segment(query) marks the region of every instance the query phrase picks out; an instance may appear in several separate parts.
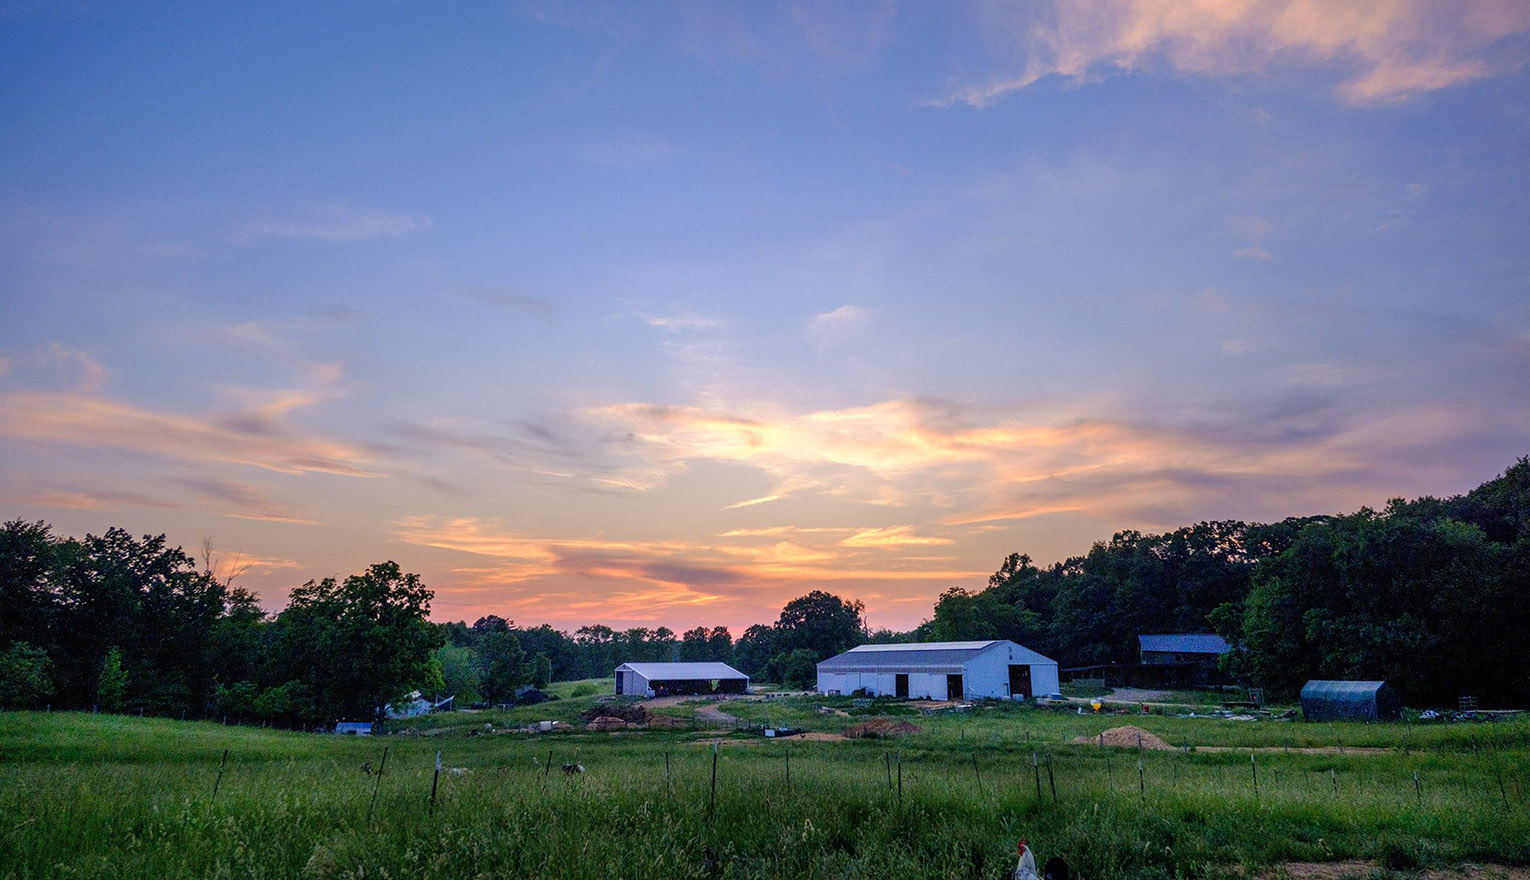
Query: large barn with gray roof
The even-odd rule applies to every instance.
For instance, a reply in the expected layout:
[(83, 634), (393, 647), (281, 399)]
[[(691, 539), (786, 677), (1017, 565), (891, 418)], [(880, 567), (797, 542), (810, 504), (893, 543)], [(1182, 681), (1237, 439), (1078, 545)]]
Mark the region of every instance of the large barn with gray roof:
[(1009, 640), (863, 645), (818, 663), (818, 691), (827, 694), (850, 694), (860, 690), (870, 696), (894, 696), (915, 699), (954, 700), (987, 698), (1000, 699), (1023, 699), (1059, 693), (1060, 688), (1057, 662)]

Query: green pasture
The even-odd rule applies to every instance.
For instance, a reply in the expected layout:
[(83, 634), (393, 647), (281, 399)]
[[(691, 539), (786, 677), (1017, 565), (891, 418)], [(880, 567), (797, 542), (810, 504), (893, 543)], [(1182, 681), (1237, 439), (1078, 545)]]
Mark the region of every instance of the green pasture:
[[(596, 695), (572, 696), (504, 713), (454, 713), (431, 720), (437, 735), (344, 738), (187, 722), (80, 714), (0, 713), (0, 878), (93, 877), (995, 878), (1009, 877), (1016, 838), (1027, 837), (1043, 857), (1061, 853), (1085, 878), (1235, 877), (1290, 861), (1375, 860), (1380, 874), (1464, 863), (1530, 865), (1530, 723), (1522, 721), (1435, 727), (1104, 716), (1008, 706), (957, 714), (897, 714), (902, 706), (873, 706), (923, 729), (897, 740), (779, 741), (726, 730), (467, 734), (588, 708)], [(832, 732), (875, 716), (820, 714), (821, 705), (846, 711), (846, 702), (807, 697), (723, 704), (737, 718)], [(1074, 743), (1121, 724), (1135, 724), (1178, 746), (1170, 751)], [(380, 766), (387, 749), (384, 775), (365, 775), (360, 765)], [(560, 765), (578, 762), (586, 772), (565, 776)], [(447, 770), (435, 779), (436, 753)]]

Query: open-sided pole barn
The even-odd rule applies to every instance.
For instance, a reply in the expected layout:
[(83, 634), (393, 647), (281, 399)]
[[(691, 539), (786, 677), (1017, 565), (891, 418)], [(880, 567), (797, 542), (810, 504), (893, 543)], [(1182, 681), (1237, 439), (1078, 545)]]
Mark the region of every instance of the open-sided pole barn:
[(675, 663), (653, 662), (622, 663), (615, 671), (615, 691), (617, 695), (648, 697), (679, 695), (701, 695), (717, 693), (747, 693), (749, 677), (728, 665), (720, 662), (695, 662)]
[(946, 700), (977, 699), (1029, 699), (1035, 696), (1057, 694), (1060, 689), (1057, 662), (1009, 640), (863, 645), (818, 663), (818, 691), (827, 694), (849, 694), (860, 690), (869, 695)]

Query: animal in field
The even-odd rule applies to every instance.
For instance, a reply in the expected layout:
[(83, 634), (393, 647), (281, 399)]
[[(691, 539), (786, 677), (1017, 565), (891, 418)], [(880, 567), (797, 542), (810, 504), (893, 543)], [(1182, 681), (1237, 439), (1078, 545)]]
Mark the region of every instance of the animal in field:
[(1070, 880), (1070, 871), (1068, 865), (1060, 856), (1048, 859), (1041, 873), (1037, 873), (1035, 858), (1025, 839), (1018, 841), (1019, 861), (1013, 875), (1014, 880)]
[(373, 775), (373, 769), (370, 761), (368, 761), (363, 763), (360, 767), (361, 772), (368, 776)]
[(578, 763), (566, 763), (562, 765), (562, 772), (567, 776), (572, 776), (584, 773), (584, 767)]

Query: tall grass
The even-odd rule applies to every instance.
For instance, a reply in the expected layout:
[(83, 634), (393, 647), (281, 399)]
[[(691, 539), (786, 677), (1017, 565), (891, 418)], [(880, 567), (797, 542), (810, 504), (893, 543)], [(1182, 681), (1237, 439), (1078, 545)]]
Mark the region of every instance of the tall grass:
[[(1430, 730), (1430, 747), (1340, 754), (1284, 753), (1284, 739), (1328, 736), (1390, 744), (1398, 734), (1359, 726), (1245, 725), (1152, 718), (1142, 723), (1173, 742), (1176, 731), (1207, 747), (1222, 733), (1275, 751), (1221, 751), (1142, 751), (1071, 743), (1106, 720), (1035, 712), (923, 719), (926, 731), (899, 741), (777, 742), (726, 735), (718, 752), (717, 808), (710, 810), (712, 742), (689, 732), (361, 739), (339, 738), (105, 716), (0, 714), (0, 877), (158, 877), (997, 878), (1009, 876), (1015, 839), (1026, 836), (1043, 856), (1062, 854), (1083, 877), (1100, 878), (1219, 877), (1282, 861), (1369, 858), (1392, 868), (1474, 861), (1530, 865), (1530, 754), (1525, 723)], [(438, 749), (446, 766), (433, 812), (428, 801)], [(389, 768), (380, 781), (359, 771), (364, 760), (377, 766), (386, 745)], [(577, 757), (587, 772), (565, 777), (559, 766)], [(219, 758), (226, 747), (231, 755), (214, 800)]]

